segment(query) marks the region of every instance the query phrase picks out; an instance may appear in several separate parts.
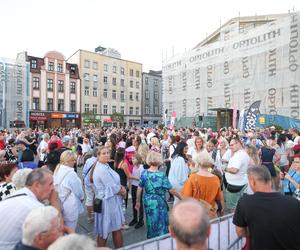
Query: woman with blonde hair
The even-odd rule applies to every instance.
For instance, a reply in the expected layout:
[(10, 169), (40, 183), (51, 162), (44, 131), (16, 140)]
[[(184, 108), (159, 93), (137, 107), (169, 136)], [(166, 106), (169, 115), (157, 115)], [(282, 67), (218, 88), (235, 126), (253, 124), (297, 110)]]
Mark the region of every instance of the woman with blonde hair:
[(181, 199), (181, 195), (174, 189), (172, 188), (171, 184), (168, 179), (164, 172), (159, 171), (159, 167), (163, 164), (162, 155), (153, 151), (150, 151), (147, 157), (146, 161), (150, 168), (146, 170), (144, 170), (141, 176), (137, 193), (137, 197), (135, 209), (139, 210), (141, 205), (140, 201), (141, 197), (142, 190), (144, 191), (143, 200), (146, 217), (147, 229), (147, 239), (163, 235), (168, 233), (168, 207), (165, 195), (166, 191), (168, 191), (172, 194)]
[(231, 152), (229, 148), (229, 144), (227, 140), (225, 138), (221, 137), (219, 140), (219, 144), (218, 149), (216, 155), (215, 164), (215, 166), (222, 174), (224, 169), (227, 167), (229, 160), (231, 156)]
[(159, 141), (157, 137), (152, 137), (151, 140), (151, 148), (150, 150), (155, 152), (160, 153), (160, 145)]
[(255, 146), (248, 144), (250, 145), (246, 145), (245, 148), (246, 153), (249, 155), (250, 159), (249, 167), (259, 165), (260, 161), (260, 158), (259, 157), (257, 148)]
[(216, 202), (221, 202), (223, 209), (224, 207), (224, 200), (222, 200), (221, 189), (221, 184), (219, 178), (208, 171), (213, 165), (213, 161), (207, 152), (203, 152), (198, 154), (195, 158), (195, 162), (199, 169), (197, 173), (190, 175), (183, 188), (181, 192), (183, 197), (190, 197), (194, 198), (204, 204), (207, 208), (209, 212), (209, 216), (213, 219), (216, 215), (216, 205), (215, 207)]
[(54, 181), (54, 187), (58, 194), (60, 199), (62, 212), (65, 225), (75, 230), (78, 220), (79, 214), (83, 212), (83, 207), (82, 203), (84, 199), (84, 193), (82, 187), (82, 183), (80, 179), (74, 170), (74, 165), (76, 161), (76, 157), (75, 153), (70, 150), (66, 150), (61, 154), (60, 158), (60, 162), (56, 168), (53, 175)]

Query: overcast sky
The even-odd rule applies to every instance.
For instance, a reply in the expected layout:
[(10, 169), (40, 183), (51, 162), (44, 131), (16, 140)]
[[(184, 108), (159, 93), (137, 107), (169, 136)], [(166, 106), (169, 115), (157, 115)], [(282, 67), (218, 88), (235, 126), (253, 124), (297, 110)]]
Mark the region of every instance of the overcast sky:
[(300, 11), (300, 0), (294, 0), (218, 0), (210, 0), (206, 1), (196, 0), (0, 0), (0, 57), (15, 58), (18, 52), (25, 50), (31, 55), (42, 57), (47, 51), (56, 50), (64, 54), (66, 59), (79, 49), (91, 50), (100, 45), (117, 49), (121, 54), (123, 59), (134, 61), (142, 63), (144, 71), (161, 69), (162, 57), (171, 57), (173, 53), (180, 53), (190, 49), (219, 27), (223, 23), (234, 17), (240, 16), (270, 14), (286, 13), (293, 10)]

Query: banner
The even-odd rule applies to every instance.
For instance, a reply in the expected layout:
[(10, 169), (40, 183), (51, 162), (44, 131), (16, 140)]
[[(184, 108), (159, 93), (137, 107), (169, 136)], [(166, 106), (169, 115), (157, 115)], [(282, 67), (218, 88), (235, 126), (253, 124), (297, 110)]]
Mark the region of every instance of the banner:
[[(272, 115), (285, 115), (296, 119), (300, 119), (300, 110), (299, 106), (300, 98), (300, 14), (298, 12), (282, 15), (278, 15), (276, 20), (256, 25), (249, 23), (249, 28), (240, 29), (238, 21), (233, 25), (223, 26), (220, 32), (220, 36), (216, 42), (210, 43), (167, 59), (163, 63), (163, 110), (168, 109), (169, 117), (172, 111), (177, 111), (177, 119), (184, 117), (194, 117), (201, 114), (212, 116), (216, 114), (209, 109), (227, 108), (248, 109), (255, 100), (261, 100), (260, 109), (262, 113)], [(255, 16), (252, 21), (255, 23)]]
[(245, 119), (245, 130), (254, 129), (256, 126), (256, 121), (257, 117), (260, 113), (259, 109), (261, 102), (262, 101), (257, 101), (252, 104), (247, 112)]

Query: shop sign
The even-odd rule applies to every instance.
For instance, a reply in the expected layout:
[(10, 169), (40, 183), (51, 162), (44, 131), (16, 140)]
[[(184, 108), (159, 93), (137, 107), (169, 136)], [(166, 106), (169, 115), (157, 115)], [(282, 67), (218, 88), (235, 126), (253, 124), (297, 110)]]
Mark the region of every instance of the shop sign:
[(54, 113), (50, 115), (51, 118), (56, 119), (64, 118), (69, 119), (74, 119), (79, 118), (79, 115), (77, 114), (64, 114), (58, 113)]

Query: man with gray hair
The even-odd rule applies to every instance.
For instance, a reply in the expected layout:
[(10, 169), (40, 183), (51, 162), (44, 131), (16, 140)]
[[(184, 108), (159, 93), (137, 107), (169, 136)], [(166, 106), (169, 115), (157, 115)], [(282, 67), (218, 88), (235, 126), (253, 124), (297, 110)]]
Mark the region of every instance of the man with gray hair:
[(194, 199), (186, 199), (179, 202), (172, 210), (170, 215), (169, 230), (171, 237), (176, 239), (176, 249), (180, 250), (187, 249), (195, 249), (202, 250), (207, 249), (207, 239), (210, 233), (210, 224), (208, 214), (206, 210), (199, 202)]
[(244, 237), (250, 236), (250, 249), (270, 249), (274, 250), (285, 249), (293, 250), (300, 249), (300, 232), (299, 228), (300, 222), (300, 202), (292, 196), (284, 196), (277, 192), (273, 192), (272, 187), (272, 180), (271, 175), (267, 167), (259, 165), (252, 167), (247, 170), (249, 184), (255, 194), (251, 195), (246, 195), (241, 198), (237, 205), (233, 219), (233, 223), (236, 227), (237, 236)]
[[(48, 170), (44, 169), (36, 169), (31, 172), (28, 176), (25, 185), (25, 187), (21, 189), (14, 193), (14, 195), (5, 200), (0, 203), (0, 213), (2, 217), (0, 221), (0, 250), (4, 249), (7, 250), (11, 249), (21, 240), (22, 234), (22, 225), (26, 217), (32, 210), (36, 208), (42, 207), (45, 205), (41, 202), (45, 200), (50, 200), (50, 203), (54, 204), (57, 199), (52, 200), (56, 193), (54, 192), (53, 181), (52, 173)], [(57, 207), (59, 206), (55, 204)]]
[(74, 232), (69, 229), (63, 227), (61, 218), (59, 213), (57, 209), (51, 206), (47, 206), (34, 209), (29, 213), (25, 220), (23, 224), (22, 231), (22, 240), (15, 246), (14, 250), (34, 250), (38, 249), (42, 250), (46, 250), (49, 246), (66, 232), (69, 233)]

